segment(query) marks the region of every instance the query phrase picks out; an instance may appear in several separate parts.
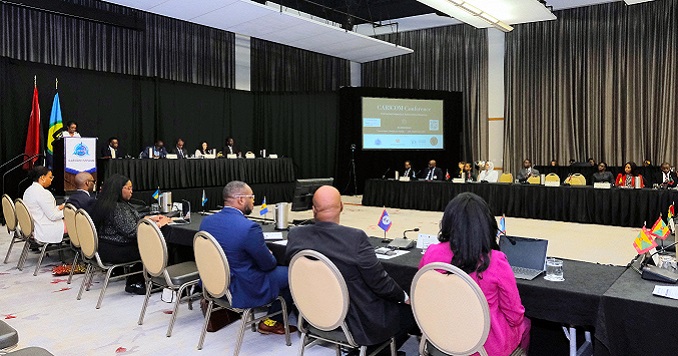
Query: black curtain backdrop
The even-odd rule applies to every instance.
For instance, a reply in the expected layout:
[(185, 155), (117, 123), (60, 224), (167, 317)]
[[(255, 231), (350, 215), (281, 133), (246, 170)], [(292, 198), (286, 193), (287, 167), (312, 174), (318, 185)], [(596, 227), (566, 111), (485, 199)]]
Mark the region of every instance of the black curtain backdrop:
[[(227, 136), (233, 136), (241, 149), (257, 152), (261, 149), (294, 159), (296, 178), (330, 177), (335, 175), (336, 139), (336, 128), (338, 124), (338, 93), (294, 93), (278, 94), (249, 92), (150, 78), (76, 69), (28, 62), (0, 57), (0, 164), (24, 151), (33, 90), (33, 77), (37, 76), (44, 147), (55, 90), (54, 78), (59, 78), (59, 92), (63, 121), (76, 120), (82, 136), (99, 138), (99, 147), (106, 146), (109, 136), (117, 136), (124, 151), (135, 156), (156, 138), (164, 139), (167, 147), (173, 147), (176, 137), (183, 137), (189, 150), (194, 150), (201, 140), (207, 140), (211, 147), (222, 149)], [(24, 172), (17, 172), (16, 179), (10, 177), (6, 187), (16, 196), (16, 180), (24, 177)]]

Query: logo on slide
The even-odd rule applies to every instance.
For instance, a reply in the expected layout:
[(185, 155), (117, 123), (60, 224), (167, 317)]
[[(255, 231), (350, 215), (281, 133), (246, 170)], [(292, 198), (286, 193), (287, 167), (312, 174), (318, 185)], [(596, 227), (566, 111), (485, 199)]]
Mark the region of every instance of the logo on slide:
[(74, 150), (73, 155), (79, 156), (81, 157), (89, 155), (89, 151), (87, 146), (85, 146), (82, 142), (75, 146)]
[(376, 139), (374, 143), (377, 147), (378, 146), (381, 145), (381, 141), (380, 139)]
[(430, 142), (431, 145), (433, 146), (437, 146), (438, 144), (438, 138), (436, 137), (431, 137)]

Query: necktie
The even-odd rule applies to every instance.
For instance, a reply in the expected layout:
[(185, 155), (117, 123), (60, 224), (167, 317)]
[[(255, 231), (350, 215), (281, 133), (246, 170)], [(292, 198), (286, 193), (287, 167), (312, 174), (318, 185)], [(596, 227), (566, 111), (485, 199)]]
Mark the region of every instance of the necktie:
[(432, 180), (433, 178), (433, 174), (434, 170), (432, 167), (429, 171), (429, 173), (427, 177), (427, 180)]
[(409, 175), (410, 169), (406, 169), (405, 173), (404, 171), (404, 176), (408, 177)]
[(112, 148), (110, 148), (111, 154), (111, 158), (115, 159), (116, 157), (116, 150)]

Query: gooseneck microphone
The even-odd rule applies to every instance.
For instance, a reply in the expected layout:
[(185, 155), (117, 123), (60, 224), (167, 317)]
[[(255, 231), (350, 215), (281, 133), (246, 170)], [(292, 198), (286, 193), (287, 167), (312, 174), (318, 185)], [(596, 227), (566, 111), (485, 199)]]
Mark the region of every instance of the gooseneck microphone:
[(385, 170), (382, 176), (382, 179), (386, 179), (386, 175), (391, 171), (391, 168), (390, 167), (386, 169), (386, 172)]
[(413, 229), (408, 229), (403, 231), (403, 239), (407, 239), (406, 233), (409, 232), (418, 232), (420, 229), (417, 227)]

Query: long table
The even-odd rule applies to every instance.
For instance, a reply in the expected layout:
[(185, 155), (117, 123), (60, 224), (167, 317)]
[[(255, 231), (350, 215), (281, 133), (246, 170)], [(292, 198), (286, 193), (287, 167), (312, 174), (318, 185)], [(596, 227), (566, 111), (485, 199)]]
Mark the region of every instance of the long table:
[[(570, 260), (564, 260), (565, 282), (549, 282), (540, 277), (530, 281), (518, 279), (518, 289), (528, 317), (574, 326), (584, 327), (588, 329), (596, 328), (595, 337), (600, 339), (606, 347), (620, 338), (627, 337), (623, 332), (604, 334), (610, 329), (605, 323), (607, 310), (601, 308), (601, 301), (604, 295), (624, 272), (625, 268)], [(381, 261), (386, 270), (404, 290), (409, 291), (413, 278), (417, 271), (422, 254), (420, 249), (414, 248), (407, 254), (391, 259)], [(169, 226), (162, 228), (166, 241), (173, 245), (191, 248), (194, 234), (198, 231), (203, 216), (195, 216), (190, 224)], [(285, 246), (269, 243), (269, 247), (279, 262), (284, 263)], [(376, 246), (383, 246), (381, 238), (371, 238), (370, 242)], [(274, 231), (274, 226), (270, 224), (261, 226), (266, 231)], [(613, 309), (620, 304), (612, 302)], [(604, 356), (606, 350), (600, 350)]]
[(99, 177), (100, 182), (105, 182), (107, 178), (116, 173), (126, 176), (132, 181), (134, 188), (134, 198), (149, 203), (153, 202), (152, 195), (158, 187), (161, 191), (172, 191), (173, 201), (178, 202), (184, 199), (189, 201), (195, 210), (201, 205), (203, 193), (208, 200), (206, 208), (211, 209), (223, 203), (222, 190), (227, 183), (233, 180), (240, 180), (249, 184), (257, 197), (257, 205), (265, 196), (268, 203), (288, 202), (293, 200), (295, 181), (294, 165), (291, 158), (268, 159), (125, 159), (99, 160), (99, 166), (101, 170)]
[(669, 205), (678, 200), (678, 190), (632, 189), (597, 189), (587, 186), (570, 186), (550, 187), (526, 184), (478, 183), (455, 184), (447, 182), (414, 181), (408, 182), (373, 179), (366, 181), (362, 204), (366, 206), (372, 206), (435, 211), (443, 211), (448, 202), (461, 192), (473, 192), (487, 201), (493, 214), (527, 218), (631, 227), (642, 227), (644, 222), (650, 224), (656, 220), (660, 213), (666, 213)]

